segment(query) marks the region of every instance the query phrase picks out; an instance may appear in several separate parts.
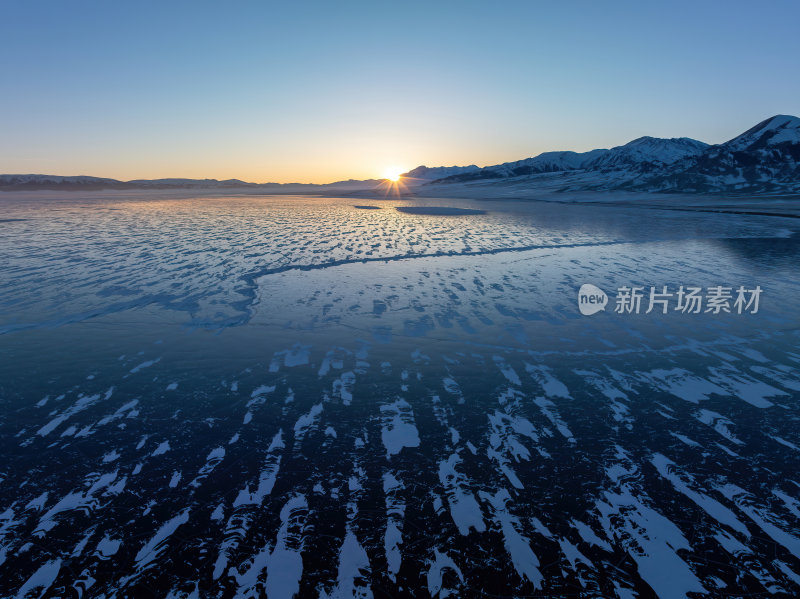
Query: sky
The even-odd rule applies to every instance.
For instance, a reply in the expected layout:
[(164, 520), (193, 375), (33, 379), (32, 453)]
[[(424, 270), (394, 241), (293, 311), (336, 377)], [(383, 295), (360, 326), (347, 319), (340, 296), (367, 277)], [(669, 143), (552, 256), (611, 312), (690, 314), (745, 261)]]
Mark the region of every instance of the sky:
[(502, 163), (553, 150), (583, 150), (620, 145), (642, 135), (695, 138), (710, 143), (722, 143), (773, 114), (800, 114), (800, 78), (798, 74), (800, 2), (790, 1), (550, 2), (324, 2), (82, 1), (0, 0), (0, 172), (103, 176), (121, 179), (178, 177), (314, 183), (381, 177), (387, 168)]

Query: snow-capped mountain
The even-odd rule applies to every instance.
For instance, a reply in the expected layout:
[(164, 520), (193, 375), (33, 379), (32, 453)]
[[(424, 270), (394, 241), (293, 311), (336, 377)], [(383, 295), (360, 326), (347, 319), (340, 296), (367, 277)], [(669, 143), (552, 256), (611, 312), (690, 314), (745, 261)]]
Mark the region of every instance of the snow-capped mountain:
[(510, 180), (522, 184), (529, 180), (531, 187), (538, 187), (558, 175), (559, 189), (567, 191), (625, 189), (643, 191), (687, 192), (698, 193), (726, 191), (768, 192), (781, 191), (800, 191), (800, 118), (786, 115), (776, 115), (723, 144), (711, 145), (689, 138), (664, 138), (642, 137), (621, 146), (583, 153), (567, 152), (547, 152), (532, 158), (490, 166), (436, 180), (435, 184), (478, 182), (490, 184), (494, 181), (501, 183)]
[(699, 192), (735, 191), (758, 192), (800, 192), (800, 118), (786, 115), (777, 115), (762, 122), (738, 136), (722, 144), (711, 146), (704, 152), (688, 159), (681, 160), (672, 167), (629, 182), (624, 186), (645, 190), (678, 192), (682, 191)]
[(637, 168), (647, 165), (654, 167), (670, 165), (682, 159), (700, 154), (708, 148), (708, 144), (689, 138), (677, 138), (665, 139), (644, 136), (622, 145), (603, 152), (595, 159), (583, 162), (582, 168), (615, 170)]
[(480, 170), (477, 165), (440, 167), (429, 167), (422, 165), (401, 175), (408, 182), (412, 182), (415, 180), (426, 181), (430, 181)]
[(455, 180), (463, 181), (498, 178), (517, 177), (541, 173), (547, 173), (581, 169), (585, 163), (597, 158), (606, 150), (594, 150), (589, 152), (581, 153), (569, 151), (562, 151), (546, 152), (534, 157), (487, 167), (476, 171), (456, 176)]
[(545, 173), (584, 170), (622, 170), (634, 168), (652, 169), (673, 163), (683, 158), (699, 154), (707, 148), (708, 144), (688, 138), (663, 139), (650, 137), (641, 137), (624, 145), (608, 149), (598, 149), (581, 153), (566, 151), (546, 152), (531, 158), (487, 167), (440, 179), (439, 182), (460, 182), (517, 177)]
[(570, 151), (555, 151), (543, 153), (535, 157), (491, 167), (496, 172), (506, 172), (508, 176), (545, 172), (554, 172), (581, 168), (584, 163), (600, 155), (605, 150), (595, 150), (585, 153), (578, 153)]
[(437, 182), (444, 182), (448, 183), (517, 177), (540, 173), (558, 172), (568, 170), (580, 169), (586, 161), (597, 157), (607, 150), (595, 150), (591, 152), (579, 153), (567, 151), (546, 152), (531, 158), (481, 168), (477, 168), (438, 179)]
[(800, 144), (800, 118), (787, 115), (777, 115), (763, 121), (747, 131), (722, 145), (730, 151), (737, 151), (754, 150), (766, 148), (774, 148), (786, 144)]

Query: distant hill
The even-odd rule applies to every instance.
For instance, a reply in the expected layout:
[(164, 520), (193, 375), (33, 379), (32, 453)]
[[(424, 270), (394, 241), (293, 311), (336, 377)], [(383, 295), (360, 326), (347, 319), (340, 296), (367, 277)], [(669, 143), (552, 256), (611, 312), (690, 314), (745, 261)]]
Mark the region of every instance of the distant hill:
[(456, 166), (444, 167), (434, 167), (420, 166), (402, 175), (406, 179), (412, 182), (415, 180), (420, 181), (430, 181), (452, 176), (470, 173), (481, 170), (479, 166), (473, 165), (463, 167)]
[(237, 180), (229, 180), (221, 181), (214, 179), (206, 179), (200, 180), (184, 179), (135, 180), (126, 182), (113, 179), (88, 176), (64, 176), (33, 174), (13, 174), (9, 175), (0, 175), (0, 189), (9, 190), (36, 190), (41, 189), (64, 190), (136, 189), (171, 189), (194, 188), (219, 188), (244, 187), (253, 185)]
[(171, 178), (150, 180), (142, 179), (127, 181), (87, 176), (63, 176), (36, 174), (0, 174), (0, 191), (29, 190), (56, 190), (69, 191), (92, 190), (154, 190), (158, 189), (169, 190), (191, 189), (222, 190), (250, 190), (298, 192), (324, 190), (337, 190), (342, 191), (370, 189), (380, 184), (381, 180), (376, 179), (366, 180), (348, 180), (321, 185), (296, 183), (250, 183), (235, 179), (226, 180)]

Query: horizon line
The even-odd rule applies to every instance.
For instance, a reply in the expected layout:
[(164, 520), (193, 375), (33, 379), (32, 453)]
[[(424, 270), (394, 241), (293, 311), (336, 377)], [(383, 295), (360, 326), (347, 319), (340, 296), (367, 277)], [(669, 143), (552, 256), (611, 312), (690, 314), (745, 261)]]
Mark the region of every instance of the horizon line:
[[(130, 179), (124, 179), (106, 176), (81, 174), (77, 175), (60, 175), (48, 173), (29, 173), (0, 173), (0, 177), (31, 176), (70, 178), (84, 178), (102, 179), (122, 183), (153, 182), (174, 180), (220, 182), (239, 182), (246, 185), (293, 185), (322, 186), (353, 182), (380, 182), (390, 180), (385, 177), (371, 177), (363, 179), (348, 178), (319, 183), (295, 181), (284, 182), (272, 181), (249, 181), (235, 177), (230, 177), (222, 179), (209, 177), (194, 178), (173, 176), (152, 178), (139, 177)], [(562, 153), (569, 152), (580, 154), (600, 150), (608, 150), (624, 146), (641, 139), (664, 139), (668, 140), (687, 139), (704, 143), (710, 147), (722, 145), (759, 126), (776, 118), (783, 117), (799, 119), (790, 113), (779, 113), (761, 120), (738, 135), (723, 142), (715, 144), (709, 144), (695, 138), (683, 137), (658, 137), (647, 135), (640, 136), (618, 146), (593, 148), (582, 152), (571, 150), (546, 150), (537, 154), (514, 160), (502, 162), (494, 162), (480, 166), (473, 162), (466, 165), (437, 165), (433, 167), (429, 167), (425, 164), (420, 164), (402, 173), (401, 177), (418, 168), (462, 168), (476, 167), (480, 169), (512, 163), (533, 158), (549, 153)]]

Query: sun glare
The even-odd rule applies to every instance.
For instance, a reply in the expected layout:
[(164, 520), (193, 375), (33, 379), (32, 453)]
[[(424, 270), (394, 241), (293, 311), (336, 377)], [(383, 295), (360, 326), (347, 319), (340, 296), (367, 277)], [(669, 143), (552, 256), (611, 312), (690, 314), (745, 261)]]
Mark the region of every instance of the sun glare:
[(389, 167), (384, 170), (383, 177), (388, 180), (393, 182), (397, 182), (400, 180), (403, 170), (398, 167)]

